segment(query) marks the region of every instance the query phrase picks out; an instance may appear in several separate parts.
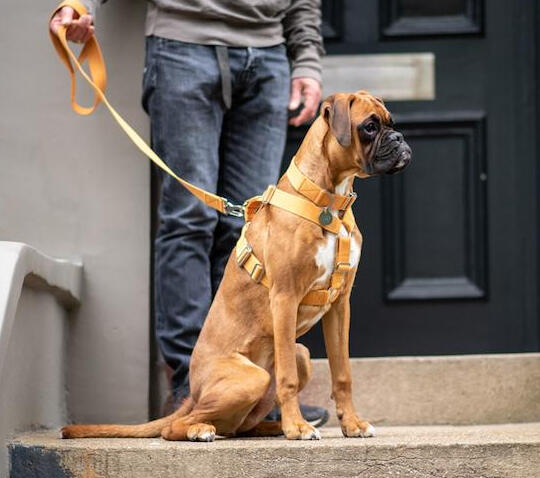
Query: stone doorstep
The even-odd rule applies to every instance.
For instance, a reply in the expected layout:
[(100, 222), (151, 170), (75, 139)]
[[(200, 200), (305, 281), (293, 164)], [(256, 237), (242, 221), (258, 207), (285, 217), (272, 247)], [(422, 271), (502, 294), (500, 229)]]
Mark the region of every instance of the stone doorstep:
[[(354, 399), (358, 412), (376, 425), (463, 425), (532, 422), (540, 422), (540, 352), (517, 354), (467, 355), (447, 356), (364, 358), (351, 359)], [(334, 401), (330, 398), (331, 388), (328, 364), (325, 359), (314, 359), (313, 364), (313, 377), (301, 395), (302, 403), (326, 407), (330, 412), (329, 426), (337, 426)]]
[(425, 477), (494, 478), (538, 478), (540, 474), (540, 423), (468, 426), (380, 427), (376, 437), (367, 439), (345, 439), (338, 428), (322, 428), (322, 441), (288, 441), (283, 438), (218, 439), (213, 443), (170, 442), (160, 439), (104, 439), (60, 440), (55, 432), (30, 433), (19, 436), (9, 444), (11, 463), (11, 478), (138, 478), (191, 477), (195, 476), (228, 478), (289, 477), (306, 476), (321, 477), (347, 477), (366, 476), (370, 478), (388, 477), (413, 478)]

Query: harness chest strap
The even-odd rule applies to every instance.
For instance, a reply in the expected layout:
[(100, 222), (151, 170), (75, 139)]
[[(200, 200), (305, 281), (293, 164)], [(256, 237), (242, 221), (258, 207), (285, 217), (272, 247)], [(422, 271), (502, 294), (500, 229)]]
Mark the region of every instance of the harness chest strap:
[[(323, 289), (311, 291), (302, 299), (301, 305), (323, 306), (334, 302), (345, 282), (346, 276), (353, 266), (349, 263), (350, 245), (350, 236), (338, 237), (337, 244), (336, 263), (330, 279), (330, 287), (327, 289)], [(254, 281), (263, 285), (268, 288), (270, 287), (270, 280), (261, 261), (256, 257), (251, 246), (248, 242), (246, 236), (246, 230), (250, 223), (247, 223), (243, 228), (235, 249), (236, 259), (239, 266), (244, 268)]]

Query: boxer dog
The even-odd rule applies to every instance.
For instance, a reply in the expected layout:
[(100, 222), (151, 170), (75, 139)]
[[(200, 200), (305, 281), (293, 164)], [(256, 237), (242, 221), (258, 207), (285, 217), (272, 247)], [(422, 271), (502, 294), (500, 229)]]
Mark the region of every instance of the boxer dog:
[[(350, 315), (349, 301), (361, 249), (362, 237), (356, 225), (348, 232), (342, 227), (337, 236), (311, 221), (269, 203), (260, 208), (253, 218), (246, 233), (253, 252), (264, 266), (268, 281), (266, 286), (250, 277), (232, 254), (192, 355), (190, 369), (190, 395), (172, 415), (140, 425), (72, 425), (64, 427), (61, 433), (63, 438), (102, 437), (162, 437), (169, 440), (213, 441), (215, 436), (264, 436), (284, 434), (287, 439), (320, 439), (319, 431), (304, 420), (299, 410), (298, 393), (309, 380), (311, 369), (309, 350), (295, 341), (321, 319), (332, 381), (332, 394), (344, 437), (366, 437), (374, 435), (374, 428), (357, 413), (353, 404), (348, 346)], [(375, 175), (396, 173), (406, 167), (411, 158), (411, 150), (400, 133), (394, 130), (391, 117), (381, 100), (362, 90), (353, 94), (338, 93), (323, 101), (320, 115), (313, 123), (293, 160), (299, 172), (331, 197), (351, 193), (355, 177), (365, 178)], [(322, 305), (302, 305), (302, 300), (311, 291), (329, 287), (336, 260), (336, 237), (346, 233), (350, 238), (349, 259), (346, 277), (330, 303)], [(277, 189), (299, 197), (288, 176), (284, 175), (277, 184)], [(281, 408), (282, 422), (262, 421), (277, 402)], [(344, 214), (329, 205), (329, 212), (336, 218)]]

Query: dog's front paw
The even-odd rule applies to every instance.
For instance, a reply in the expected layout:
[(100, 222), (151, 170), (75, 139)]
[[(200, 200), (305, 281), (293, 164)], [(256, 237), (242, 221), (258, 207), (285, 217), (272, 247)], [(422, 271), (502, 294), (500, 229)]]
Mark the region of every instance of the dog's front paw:
[(283, 432), (287, 439), (294, 440), (320, 440), (321, 438), (320, 432), (314, 427), (308, 423), (304, 421), (295, 421), (291, 425), (283, 427)]
[(344, 437), (361, 437), (366, 438), (375, 436), (375, 429), (369, 422), (361, 420), (355, 416), (348, 419), (342, 419), (341, 423), (341, 427)]

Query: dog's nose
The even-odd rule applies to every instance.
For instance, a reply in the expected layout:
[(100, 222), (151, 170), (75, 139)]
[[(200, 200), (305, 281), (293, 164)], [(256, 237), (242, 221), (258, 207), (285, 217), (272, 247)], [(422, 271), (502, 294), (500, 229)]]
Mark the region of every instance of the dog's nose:
[(396, 131), (392, 131), (388, 136), (388, 139), (391, 141), (396, 141), (400, 143), (403, 142), (403, 136), (400, 132)]

